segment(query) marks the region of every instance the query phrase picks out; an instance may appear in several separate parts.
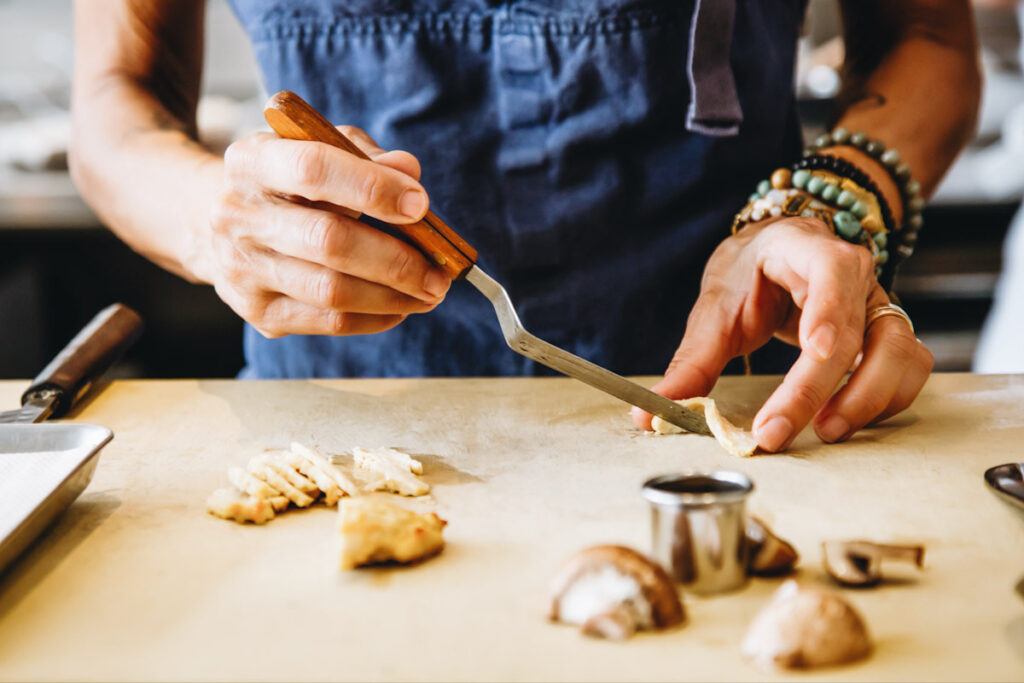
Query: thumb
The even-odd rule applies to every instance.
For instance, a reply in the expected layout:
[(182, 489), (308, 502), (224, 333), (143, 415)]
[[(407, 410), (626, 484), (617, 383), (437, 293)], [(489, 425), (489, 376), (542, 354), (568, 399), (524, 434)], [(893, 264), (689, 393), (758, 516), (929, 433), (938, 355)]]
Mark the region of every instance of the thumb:
[[(711, 302), (702, 297), (697, 302), (688, 320), (684, 336), (663, 378), (652, 387), (653, 391), (673, 400), (708, 395), (722, 371), (734, 355), (735, 344), (732, 333), (734, 322), (716, 302)], [(652, 417), (650, 413), (634, 407), (631, 412), (635, 423), (641, 429), (650, 430)]]

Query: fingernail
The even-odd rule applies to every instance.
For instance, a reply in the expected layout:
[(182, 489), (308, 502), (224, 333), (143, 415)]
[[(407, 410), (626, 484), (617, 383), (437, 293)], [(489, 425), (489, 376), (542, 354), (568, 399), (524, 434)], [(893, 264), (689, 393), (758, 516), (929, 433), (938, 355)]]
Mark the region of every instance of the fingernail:
[(782, 448), (790, 438), (793, 430), (792, 424), (788, 418), (780, 415), (770, 419), (755, 430), (755, 437), (764, 450), (771, 451), (776, 451)]
[(822, 440), (830, 443), (835, 442), (842, 438), (850, 429), (849, 423), (840, 415), (836, 414), (831, 416), (822, 424), (818, 427), (817, 432), (819, 436)]
[(837, 339), (837, 331), (834, 325), (830, 323), (823, 323), (814, 331), (809, 340), (812, 347), (819, 356), (821, 360), (826, 360), (831, 357), (835, 347)]
[(409, 218), (418, 219), (425, 213), (427, 206), (427, 197), (422, 191), (416, 190), (406, 190), (400, 197), (398, 204), (398, 208), (399, 212)]
[(439, 272), (435, 270), (430, 270), (425, 277), (423, 287), (425, 291), (433, 297), (438, 298), (443, 297), (448, 290), (450, 283), (449, 279)]

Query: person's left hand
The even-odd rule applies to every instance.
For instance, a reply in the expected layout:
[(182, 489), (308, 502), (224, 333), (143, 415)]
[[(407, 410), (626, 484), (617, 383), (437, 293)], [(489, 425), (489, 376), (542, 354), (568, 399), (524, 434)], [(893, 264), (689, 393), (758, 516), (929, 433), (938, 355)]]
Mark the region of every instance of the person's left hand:
[[(754, 435), (762, 449), (773, 452), (785, 449), (813, 418), (816, 434), (825, 442), (843, 441), (867, 424), (883, 420), (907, 408), (921, 390), (933, 366), (933, 356), (914, 335), (907, 322), (895, 316), (880, 317), (865, 331), (866, 310), (891, 302), (876, 279), (870, 251), (834, 236), (820, 220), (807, 218), (781, 218), (747, 226), (721, 243), (709, 260), (703, 276), (700, 295), (689, 317), (685, 333), (664, 377), (653, 390), (673, 399), (707, 395), (730, 359), (763, 346), (773, 335), (801, 348), (801, 354), (778, 387), (758, 413), (753, 422)], [(639, 427), (650, 430), (651, 415), (634, 407), (634, 419)], [(850, 370), (852, 374), (843, 389), (835, 391)]]

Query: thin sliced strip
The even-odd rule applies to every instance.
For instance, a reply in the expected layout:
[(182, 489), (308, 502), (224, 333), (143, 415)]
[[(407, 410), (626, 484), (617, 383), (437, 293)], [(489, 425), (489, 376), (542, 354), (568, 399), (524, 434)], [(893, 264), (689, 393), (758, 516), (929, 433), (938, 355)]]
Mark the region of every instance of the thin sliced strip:
[[(723, 417), (719, 411), (714, 400), (707, 397), (696, 397), (675, 401), (683, 406), (701, 413), (705, 416), (709, 428), (712, 434), (721, 446), (731, 454), (740, 457), (747, 457), (753, 454), (757, 448), (757, 443), (752, 434), (734, 425)], [(674, 434), (684, 432), (681, 428), (656, 416), (652, 419), (652, 429), (659, 434)]]
[(322, 455), (308, 448), (297, 442), (291, 444), (291, 451), (303, 458), (331, 477), (343, 492), (350, 496), (358, 495), (360, 492), (359, 488), (354, 481)]
[(254, 476), (242, 468), (238, 467), (233, 467), (228, 469), (228, 477), (231, 484), (240, 491), (253, 497), (259, 499), (270, 499), (281, 496), (281, 492), (271, 486), (264, 481)]
[(319, 495), (320, 489), (315, 483), (296, 470), (288, 461), (283, 452), (267, 452), (257, 456), (257, 460), (270, 466), (279, 474), (283, 477), (294, 487), (307, 495), (315, 497)]
[(288, 452), (281, 455), (289, 465), (314, 482), (324, 495), (324, 503), (329, 507), (334, 506), (344, 493), (335, 481), (312, 462), (293, 452)]
[(370, 450), (357, 447), (352, 450), (357, 466), (375, 473), (379, 476), (369, 484), (368, 490), (374, 491), (379, 490), (394, 492), (406, 496), (415, 496), (424, 495), (430, 491), (430, 486), (415, 475), (423, 472), (422, 464), (407, 454), (390, 448), (379, 448)]
[(271, 463), (261, 462), (255, 459), (249, 463), (249, 471), (255, 476), (265, 481), (278, 490), (298, 507), (308, 507), (315, 499), (307, 495), (290, 484), (284, 477), (279, 474)]
[(269, 501), (240, 494), (235, 488), (222, 488), (214, 491), (209, 497), (206, 503), (208, 512), (218, 517), (242, 523), (249, 522), (256, 524), (263, 524), (273, 519), (275, 515), (274, 509)]

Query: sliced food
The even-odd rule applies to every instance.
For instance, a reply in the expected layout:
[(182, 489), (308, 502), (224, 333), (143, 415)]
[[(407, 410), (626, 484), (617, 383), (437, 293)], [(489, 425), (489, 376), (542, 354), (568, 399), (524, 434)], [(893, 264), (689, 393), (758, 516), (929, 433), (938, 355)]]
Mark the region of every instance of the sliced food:
[(314, 469), (319, 475), (323, 475), (331, 479), (345, 495), (354, 496), (360, 493), (359, 488), (352, 479), (325, 457), (319, 453), (297, 442), (292, 442), (291, 447), (291, 452), (306, 461), (311, 472), (306, 476), (311, 476)]
[(370, 482), (369, 490), (394, 492), (406, 496), (417, 496), (424, 495), (430, 491), (430, 486), (416, 475), (423, 473), (422, 464), (407, 454), (391, 448), (366, 449), (357, 447), (352, 450), (357, 467), (372, 472), (375, 478)]
[(293, 486), (278, 470), (273, 463), (263, 462), (255, 459), (249, 463), (249, 471), (255, 476), (261, 479), (279, 491), (298, 507), (307, 507), (314, 502), (314, 498)]
[(270, 501), (243, 494), (232, 488), (222, 488), (214, 491), (207, 500), (207, 511), (218, 517), (242, 523), (248, 522), (256, 524), (263, 524), (274, 518), (275, 512)]
[[(715, 400), (707, 397), (696, 397), (675, 401), (681, 405), (704, 415), (711, 433), (722, 447), (731, 454), (740, 457), (749, 457), (756, 451), (758, 444), (751, 433), (736, 426), (722, 416), (716, 405)], [(652, 428), (656, 434), (675, 434), (684, 432), (681, 428), (656, 416), (652, 420)]]

